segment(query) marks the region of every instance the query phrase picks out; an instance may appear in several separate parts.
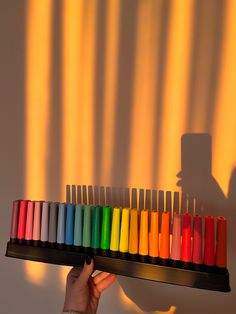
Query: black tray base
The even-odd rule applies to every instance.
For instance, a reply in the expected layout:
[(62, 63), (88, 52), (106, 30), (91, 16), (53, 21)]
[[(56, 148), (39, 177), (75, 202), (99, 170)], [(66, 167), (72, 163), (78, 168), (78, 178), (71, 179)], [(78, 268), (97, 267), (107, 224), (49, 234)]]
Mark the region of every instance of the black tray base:
[[(109, 256), (93, 255), (95, 265), (95, 269), (120, 275), (143, 279), (178, 285), (202, 289), (225, 292), (229, 292), (231, 291), (229, 283), (229, 274), (226, 268), (224, 272), (220, 271), (210, 272), (192, 270), (154, 264), (143, 263), (138, 261), (133, 261), (124, 259), (114, 258)], [(8, 242), (6, 252), (6, 256), (16, 258), (41, 262), (60, 265), (75, 266), (83, 266), (87, 254), (83, 252), (69, 251), (65, 249), (60, 250), (55, 248), (42, 247), (38, 246), (38, 247)]]

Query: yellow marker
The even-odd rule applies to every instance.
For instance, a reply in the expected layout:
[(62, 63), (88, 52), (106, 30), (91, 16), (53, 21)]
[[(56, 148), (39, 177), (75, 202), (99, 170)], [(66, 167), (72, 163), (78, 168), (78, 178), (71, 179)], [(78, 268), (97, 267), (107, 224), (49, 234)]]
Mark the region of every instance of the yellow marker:
[(151, 218), (150, 216), (151, 222), (150, 226), (149, 239), (149, 253), (150, 261), (151, 263), (155, 263), (157, 262), (157, 258), (159, 254), (159, 229), (158, 224), (159, 224), (158, 220), (159, 216), (159, 212), (157, 210), (153, 210), (152, 212), (151, 210)]
[(127, 256), (129, 245), (129, 219), (130, 209), (128, 208), (123, 208), (122, 211), (121, 232), (120, 235), (120, 242), (119, 249), (121, 258), (126, 258)]
[(114, 257), (117, 255), (117, 251), (119, 250), (120, 225), (120, 217), (121, 209), (117, 207), (115, 207), (114, 209), (113, 207), (112, 222), (111, 235), (110, 248), (111, 252), (111, 256)]
[(141, 262), (145, 262), (147, 261), (148, 251), (148, 222), (149, 210), (145, 209), (144, 209), (139, 213), (141, 213), (140, 224), (140, 228), (139, 247), (139, 254), (140, 260)]
[(130, 224), (129, 243), (129, 250), (130, 258), (133, 260), (135, 260), (137, 256), (136, 256), (138, 253), (138, 210), (136, 209), (131, 209), (130, 216)]

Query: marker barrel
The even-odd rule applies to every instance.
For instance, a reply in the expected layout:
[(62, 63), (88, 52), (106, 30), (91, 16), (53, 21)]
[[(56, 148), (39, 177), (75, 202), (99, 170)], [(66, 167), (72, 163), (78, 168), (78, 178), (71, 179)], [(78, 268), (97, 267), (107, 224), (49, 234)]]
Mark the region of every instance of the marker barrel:
[(18, 224), (19, 213), (20, 201), (16, 200), (14, 202), (13, 200), (12, 212), (11, 223), (10, 238), (12, 243), (15, 243), (17, 238)]
[[(185, 263), (190, 263), (191, 261), (191, 216), (189, 213), (185, 213), (183, 217), (182, 236), (182, 246), (181, 261)], [(187, 264), (186, 265), (187, 267)]]
[(139, 246), (139, 259), (141, 262), (145, 262), (147, 261), (148, 253), (148, 220), (149, 212), (147, 209), (143, 209), (142, 211), (141, 209), (140, 220), (140, 227)]
[(138, 241), (138, 229), (139, 231), (138, 224), (138, 210), (136, 209), (131, 209), (130, 214), (130, 223), (129, 242), (129, 256), (131, 260), (136, 260), (139, 248)]
[(215, 238), (214, 223), (214, 217), (212, 216), (206, 216), (205, 219), (205, 238), (204, 257), (204, 264), (207, 266), (214, 266), (215, 262), (215, 243), (214, 236)]
[(223, 268), (227, 268), (227, 221), (225, 217), (220, 216), (218, 217), (217, 218), (217, 227), (216, 246), (216, 252), (215, 265), (218, 267)]
[(103, 209), (102, 220), (101, 239), (101, 246), (100, 244), (101, 250), (101, 254), (104, 256), (108, 255), (108, 252), (110, 248), (110, 238), (111, 220), (111, 207), (109, 206), (104, 206)]
[(119, 245), (120, 257), (125, 259), (126, 257), (127, 259), (127, 255), (129, 247), (129, 218), (130, 212), (129, 208), (123, 208), (122, 211), (121, 229), (120, 234), (120, 241)]
[(192, 258), (192, 262), (196, 265), (201, 265), (202, 263), (202, 217), (196, 214), (194, 217), (193, 222), (193, 247)]
[(172, 242), (171, 249), (171, 256), (170, 256), (173, 265), (177, 266), (181, 258), (181, 215), (178, 213), (176, 212), (174, 213), (173, 226)]
[(26, 229), (25, 236), (26, 244), (31, 244), (33, 236), (33, 228), (34, 210), (34, 202), (30, 201), (29, 201), (27, 205), (27, 212), (26, 225)]
[(57, 240), (57, 228), (58, 210), (58, 203), (50, 203), (49, 218), (49, 236), (48, 241), (50, 246), (53, 247), (54, 247)]
[(75, 208), (75, 214), (74, 231), (74, 245), (76, 250), (79, 251), (81, 250), (82, 246), (83, 228), (83, 207), (81, 204), (77, 204)]
[(72, 244), (73, 246), (74, 241), (74, 227), (75, 209), (75, 205), (70, 203), (71, 204), (67, 204), (66, 217), (66, 226), (65, 239), (65, 243), (69, 249)]
[(112, 257), (116, 257), (119, 250), (120, 232), (120, 222), (121, 210), (119, 207), (115, 207), (113, 208), (112, 217), (111, 236), (110, 247), (110, 253)]
[(84, 213), (83, 230), (83, 236), (82, 245), (85, 252), (89, 251), (89, 249), (91, 246), (91, 223), (92, 213), (92, 209), (90, 205), (84, 205)]
[(41, 223), (41, 203), (40, 201), (36, 201), (35, 203), (34, 210), (34, 215), (33, 232), (33, 244), (36, 246), (40, 245), (39, 244), (40, 239)]
[(65, 236), (65, 232), (66, 214), (66, 205), (65, 203), (61, 203), (59, 204), (58, 215), (57, 234), (57, 240), (58, 248), (61, 249), (64, 247)]
[(151, 263), (156, 263), (159, 255), (159, 212), (156, 210), (152, 210), (151, 213), (150, 217), (151, 221), (150, 223), (149, 242), (149, 259)]
[(94, 254), (97, 254), (100, 247), (101, 229), (101, 209), (103, 209), (99, 206), (95, 206), (93, 210), (92, 221), (92, 238), (91, 245)]
[(17, 237), (19, 242), (23, 242), (25, 238), (26, 219), (27, 213), (27, 204), (28, 202), (24, 200), (23, 200), (21, 201), (20, 202), (19, 217), (18, 224)]
[(159, 255), (161, 260), (160, 259), (161, 264), (165, 265), (168, 264), (168, 260), (170, 255), (170, 213), (168, 212), (162, 212), (161, 227), (160, 249)]

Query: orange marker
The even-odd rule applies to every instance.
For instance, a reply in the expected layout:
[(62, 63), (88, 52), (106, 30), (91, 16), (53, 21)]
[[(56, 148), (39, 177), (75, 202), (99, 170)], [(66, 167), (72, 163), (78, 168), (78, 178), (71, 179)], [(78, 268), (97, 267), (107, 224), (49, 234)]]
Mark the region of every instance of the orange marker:
[(140, 227), (139, 246), (139, 258), (141, 262), (145, 262), (147, 261), (148, 253), (148, 218), (149, 210), (145, 209), (142, 209), (141, 212), (140, 223)]
[(152, 210), (150, 215), (151, 219), (150, 229), (149, 236), (149, 258), (150, 262), (155, 264), (157, 261), (157, 260), (159, 253), (159, 228), (158, 226), (159, 222), (158, 220), (159, 216), (159, 212), (156, 210)]
[(129, 242), (129, 256), (131, 260), (135, 260), (137, 259), (138, 249), (138, 210), (136, 209), (131, 209), (130, 214), (130, 223)]
[(160, 250), (159, 255), (161, 259), (161, 263), (164, 265), (168, 264), (169, 255), (170, 249), (170, 236), (169, 232), (170, 226), (170, 213), (168, 212), (163, 212), (162, 214), (161, 229), (160, 248)]
[(220, 216), (218, 217), (217, 218), (217, 228), (216, 247), (216, 252), (215, 265), (218, 267), (223, 268), (227, 268), (227, 221), (225, 217)]

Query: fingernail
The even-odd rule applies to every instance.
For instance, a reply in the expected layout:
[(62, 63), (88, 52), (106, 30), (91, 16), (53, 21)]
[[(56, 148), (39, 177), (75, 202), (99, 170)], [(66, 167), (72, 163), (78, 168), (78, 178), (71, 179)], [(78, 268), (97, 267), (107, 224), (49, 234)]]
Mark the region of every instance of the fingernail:
[(89, 265), (91, 264), (91, 257), (92, 256), (88, 255), (86, 257), (86, 264)]

